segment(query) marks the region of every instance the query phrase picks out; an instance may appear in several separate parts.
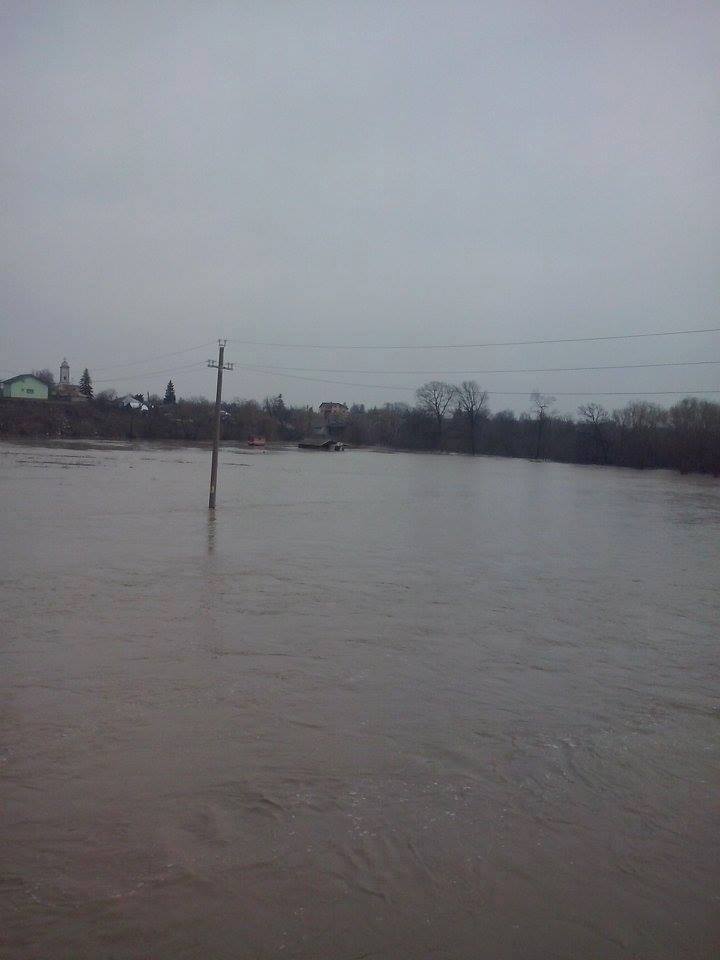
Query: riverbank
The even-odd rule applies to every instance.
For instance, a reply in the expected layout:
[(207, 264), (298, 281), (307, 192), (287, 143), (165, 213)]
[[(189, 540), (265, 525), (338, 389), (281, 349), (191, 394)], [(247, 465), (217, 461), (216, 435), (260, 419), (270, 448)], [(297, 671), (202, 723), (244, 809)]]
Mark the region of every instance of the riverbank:
[[(510, 458), (648, 469), (663, 469), (720, 476), (720, 404), (688, 397), (667, 410), (645, 402), (633, 402), (611, 414), (591, 404), (578, 421), (567, 416), (547, 415), (541, 421), (528, 415), (516, 416), (508, 411), (486, 414), (475, 423), (469, 440), (467, 421), (456, 414), (444, 421), (440, 435), (436, 424), (417, 408), (391, 403), (381, 408), (352, 408), (338, 436), (353, 448), (476, 454)], [(213, 404), (202, 398), (152, 406), (147, 412), (129, 410), (101, 400), (78, 402), (0, 400), (0, 438), (46, 441), (81, 439), (97, 440), (207, 442), (213, 437)], [(295, 444), (314, 429), (312, 410), (284, 406), (279, 414), (254, 401), (237, 401), (223, 404), (222, 434), (226, 441), (244, 444), (250, 435), (263, 436), (271, 443)]]

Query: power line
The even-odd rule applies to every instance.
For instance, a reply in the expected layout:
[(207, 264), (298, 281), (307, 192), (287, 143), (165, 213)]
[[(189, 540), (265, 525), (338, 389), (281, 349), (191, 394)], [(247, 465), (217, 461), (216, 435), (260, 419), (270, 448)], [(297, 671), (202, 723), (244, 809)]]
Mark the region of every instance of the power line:
[(720, 360), (691, 360), (682, 361), (624, 364), (542, 368), (525, 368), (466, 370), (376, 370), (305, 367), (265, 365), (261, 368), (254, 365), (236, 364), (236, 368), (248, 370), (317, 372), (377, 375), (423, 375), (432, 376), (463, 375), (516, 374), (554, 372), (578, 372), (652, 368), (703, 365), (720, 365)]
[(185, 366), (169, 368), (163, 370), (149, 371), (140, 371), (137, 373), (123, 374), (119, 374), (113, 377), (101, 378), (93, 378), (93, 383), (114, 382), (131, 377), (149, 377), (167, 374), (174, 374), (180, 371), (205, 367), (207, 363), (200, 361)]
[(408, 343), (391, 345), (385, 344), (380, 345), (376, 344), (365, 345), (353, 344), (296, 344), (231, 338), (227, 341), (250, 346), (259, 346), (294, 349), (359, 350), (388, 350), (411, 349), (421, 350), (438, 349), (461, 349), (556, 344), (606, 341), (714, 333), (720, 332), (720, 327), (664, 331), (658, 331), (623, 334), (582, 337), (550, 338), (506, 341), (492, 341), (468, 343), (442, 344), (412, 344)]
[(133, 366), (137, 366), (147, 362), (152, 362), (169, 357), (176, 356), (215, 345), (215, 341), (210, 341), (199, 345), (168, 353), (151, 357), (147, 357), (137, 361), (129, 361), (125, 363), (120, 363), (98, 368), (101, 372), (118, 368), (123, 368)]
[[(349, 387), (368, 389), (393, 390), (414, 393), (417, 388), (406, 386), (366, 383), (303, 376), (285, 372), (285, 368), (266, 368), (246, 366), (240, 366), (236, 364), (235, 367), (251, 372), (267, 374), (287, 379)], [(720, 389), (695, 388), (682, 390), (637, 391), (547, 391), (558, 397), (609, 396), (652, 396), (675, 395), (681, 396), (696, 395), (720, 395)], [(155, 376), (169, 374), (173, 375), (181, 371), (206, 367), (205, 362), (197, 362), (181, 367), (168, 368), (163, 370), (140, 372), (137, 376)], [(507, 371), (483, 371), (487, 373), (558, 372), (565, 370), (615, 369), (615, 367), (593, 367), (591, 368), (567, 368)], [(529, 391), (506, 391), (490, 390), (485, 392), (492, 396), (525, 397), (529, 396)], [(117, 376), (110, 378), (93, 378), (93, 383), (115, 382), (123, 377)], [(689, 364), (702, 363), (718, 364), (720, 361), (690, 361)], [(650, 366), (677, 365), (669, 364), (627, 365), (630, 366)], [(626, 368), (618, 365), (617, 369)]]
[[(693, 395), (720, 394), (720, 389), (690, 389), (684, 390), (638, 391), (588, 391), (554, 392), (554, 397), (612, 396), (648, 396), (677, 395), (686, 396)], [(528, 392), (487, 391), (489, 395), (502, 396), (520, 396), (525, 397), (529, 396)]]
[[(208, 342), (184, 349), (150, 357), (146, 357), (141, 360), (131, 361), (101, 367), (92, 369), (103, 372), (120, 368), (136, 367), (141, 365), (170, 357), (177, 356), (216, 345), (216, 341), (208, 341)], [(151, 376), (173, 371), (163, 371), (148, 372), (142, 371), (138, 372), (137, 376)], [(123, 374), (119, 374), (113, 378), (103, 378), (99, 380), (93, 376), (94, 382), (107, 382), (112, 379), (122, 378)], [(5, 369), (0, 372), (6, 372), (11, 373), (12, 371)], [(175, 369), (189, 369), (187, 367)]]
[[(720, 389), (702, 389), (645, 391), (581, 391), (563, 392), (551, 391), (556, 396), (644, 396), (667, 395), (720, 394)], [(340, 386), (388, 390), (396, 390), (414, 393), (416, 388), (396, 385), (361, 383), (303, 376), (286, 373), (277, 373), (271, 369), (258, 368), (254, 367), (251, 372), (271, 374), (284, 378), (326, 384), (332, 384)], [(486, 391), (489, 395), (504, 396), (529, 396), (529, 391), (492, 391)]]
[(302, 376), (281, 372), (279, 373), (272, 369), (268, 369), (257, 367), (245, 368), (250, 372), (269, 374), (283, 378), (312, 382), (366, 388), (388, 389), (414, 392), (414, 387), (360, 383), (320, 378)]

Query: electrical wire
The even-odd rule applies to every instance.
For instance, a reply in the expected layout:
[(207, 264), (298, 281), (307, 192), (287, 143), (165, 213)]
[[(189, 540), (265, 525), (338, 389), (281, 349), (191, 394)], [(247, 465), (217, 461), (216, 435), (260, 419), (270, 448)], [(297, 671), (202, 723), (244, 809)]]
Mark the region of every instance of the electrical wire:
[[(644, 396), (667, 395), (720, 394), (720, 389), (702, 389), (645, 391), (587, 391), (553, 392), (555, 396)], [(332, 384), (340, 386), (388, 390), (396, 390), (414, 393), (417, 388), (393, 385), (361, 383), (321, 378), (308, 377), (286, 373), (277, 373), (271, 369), (257, 368), (252, 368), (252, 372), (271, 374), (284, 378), (326, 384)], [(499, 391), (492, 390), (486, 391), (489, 395), (504, 396), (520, 396), (525, 397), (529, 395), (529, 391)]]
[(179, 355), (206, 348), (206, 347), (215, 345), (217, 341), (210, 341), (199, 345), (172, 352), (145, 358), (141, 360), (115, 364), (98, 368), (94, 368), (102, 372), (118, 368), (122, 368), (139, 365), (152, 362), (170, 357)]
[(177, 372), (192, 369), (198, 369), (206, 366), (206, 362), (202, 361), (191, 364), (185, 366), (170, 368), (164, 370), (148, 371), (142, 371), (126, 375), (120, 374), (113, 377), (99, 378), (92, 377), (94, 383), (98, 383), (115, 382), (120, 379), (127, 379), (127, 377), (134, 377), (138, 378), (169, 374), (176, 374)]
[(261, 368), (253, 365), (235, 363), (235, 368), (248, 370), (261, 369), (265, 372), (270, 371), (288, 371), (376, 375), (423, 375), (427, 376), (468, 375), (516, 374), (554, 372), (579, 372), (632, 369), (703, 365), (720, 365), (720, 360), (691, 360), (681, 361), (623, 364), (543, 368), (525, 368), (466, 370), (374, 370), (285, 366), (265, 365)]
[(363, 350), (388, 350), (411, 349), (421, 350), (438, 349), (461, 349), (573, 343), (595, 342), (621, 340), (714, 333), (720, 332), (720, 327), (664, 331), (658, 331), (624, 334), (581, 337), (551, 338), (447, 344), (412, 344), (408, 343), (391, 345), (329, 344), (295, 344), (279, 342), (259, 341), (234, 338), (228, 338), (228, 342), (246, 345), (272, 347), (287, 349)]
[[(120, 368), (136, 367), (141, 365), (170, 357), (177, 356), (216, 345), (216, 341), (209, 341), (202, 344), (184, 349), (150, 357), (146, 357), (141, 360), (131, 361), (92, 369), (103, 372)], [(161, 371), (140, 371), (136, 374), (128, 374), (128, 376), (151, 376), (174, 371), (168, 370)], [(108, 382), (112, 380), (125, 377), (123, 373), (119, 373), (115, 377), (98, 379), (93, 376), (93, 382)], [(189, 369), (189, 366), (174, 369)], [(9, 370), (5, 369), (0, 372), (12, 372)], [(198, 365), (204, 365), (203, 361)]]
[[(648, 396), (679, 395), (683, 396), (696, 395), (711, 395), (720, 394), (720, 389), (703, 389), (693, 390), (671, 390), (649, 391), (586, 391), (556, 392), (551, 396), (558, 397), (610, 396)], [(525, 392), (487, 391), (489, 395), (526, 397), (530, 394)]]
[[(390, 390), (414, 393), (416, 388), (389, 384), (363, 383), (301, 375), (289, 371), (341, 373), (383, 376), (412, 375), (432, 376), (447, 375), (467, 375), (526, 374), (660, 368), (664, 367), (718, 365), (720, 360), (691, 360), (646, 363), (594, 365), (572, 367), (488, 369), (471, 371), (453, 370), (440, 371), (434, 370), (373, 370), (239, 364), (235, 364), (236, 369), (296, 380), (356, 388)], [(322, 345), (275, 343), (234, 339), (227, 339), (232, 343), (293, 349), (360, 350), (441, 349), (492, 347), (591, 342), (702, 334), (720, 332), (719, 327), (584, 337), (556, 338), (508, 341), (490, 341), (479, 343), (422, 345), (408, 344), (391, 346), (385, 345)], [(649, 396), (703, 394), (719, 394), (720, 390), (701, 389), (696, 390), (622, 391), (586, 391), (556, 392), (556, 396)], [(111, 377), (93, 378), (95, 383), (107, 383), (130, 377), (150, 377), (168, 374), (174, 375), (182, 371), (204, 367), (205, 361), (197, 361), (187, 365), (159, 370), (118, 373)], [(137, 367), (155, 360), (178, 356), (214, 345), (214, 340), (186, 348), (155, 356), (99, 368), (100, 372)], [(490, 394), (500, 396), (526, 396), (527, 392), (513, 391), (486, 391)]]

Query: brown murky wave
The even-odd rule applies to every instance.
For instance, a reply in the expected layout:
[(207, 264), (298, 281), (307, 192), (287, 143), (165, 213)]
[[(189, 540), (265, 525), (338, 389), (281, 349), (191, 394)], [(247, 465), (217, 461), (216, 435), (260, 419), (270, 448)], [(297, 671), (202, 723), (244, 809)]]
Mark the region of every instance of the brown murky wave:
[(419, 958), (511, 960), (717, 957), (720, 940), (718, 856), (720, 485), (710, 479), (489, 459), (381, 454), (224, 451), (218, 517), (207, 519), (207, 452), (191, 448), (77, 444), (75, 448), (1, 445), (3, 630), (1, 643), (2, 955), (10, 960), (212, 960)]

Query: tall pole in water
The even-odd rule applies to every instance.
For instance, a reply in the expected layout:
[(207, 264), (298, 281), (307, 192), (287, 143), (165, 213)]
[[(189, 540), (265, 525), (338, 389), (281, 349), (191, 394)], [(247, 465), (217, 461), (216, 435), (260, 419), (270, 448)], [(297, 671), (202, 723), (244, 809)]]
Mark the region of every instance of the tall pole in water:
[(217, 380), (216, 397), (214, 413), (213, 445), (212, 456), (209, 501), (209, 509), (214, 510), (216, 505), (217, 476), (220, 432), (223, 370), (233, 370), (233, 364), (224, 364), (224, 352), (227, 340), (221, 338), (218, 342), (219, 351), (217, 362), (209, 359), (208, 366), (212, 368), (217, 368)]

